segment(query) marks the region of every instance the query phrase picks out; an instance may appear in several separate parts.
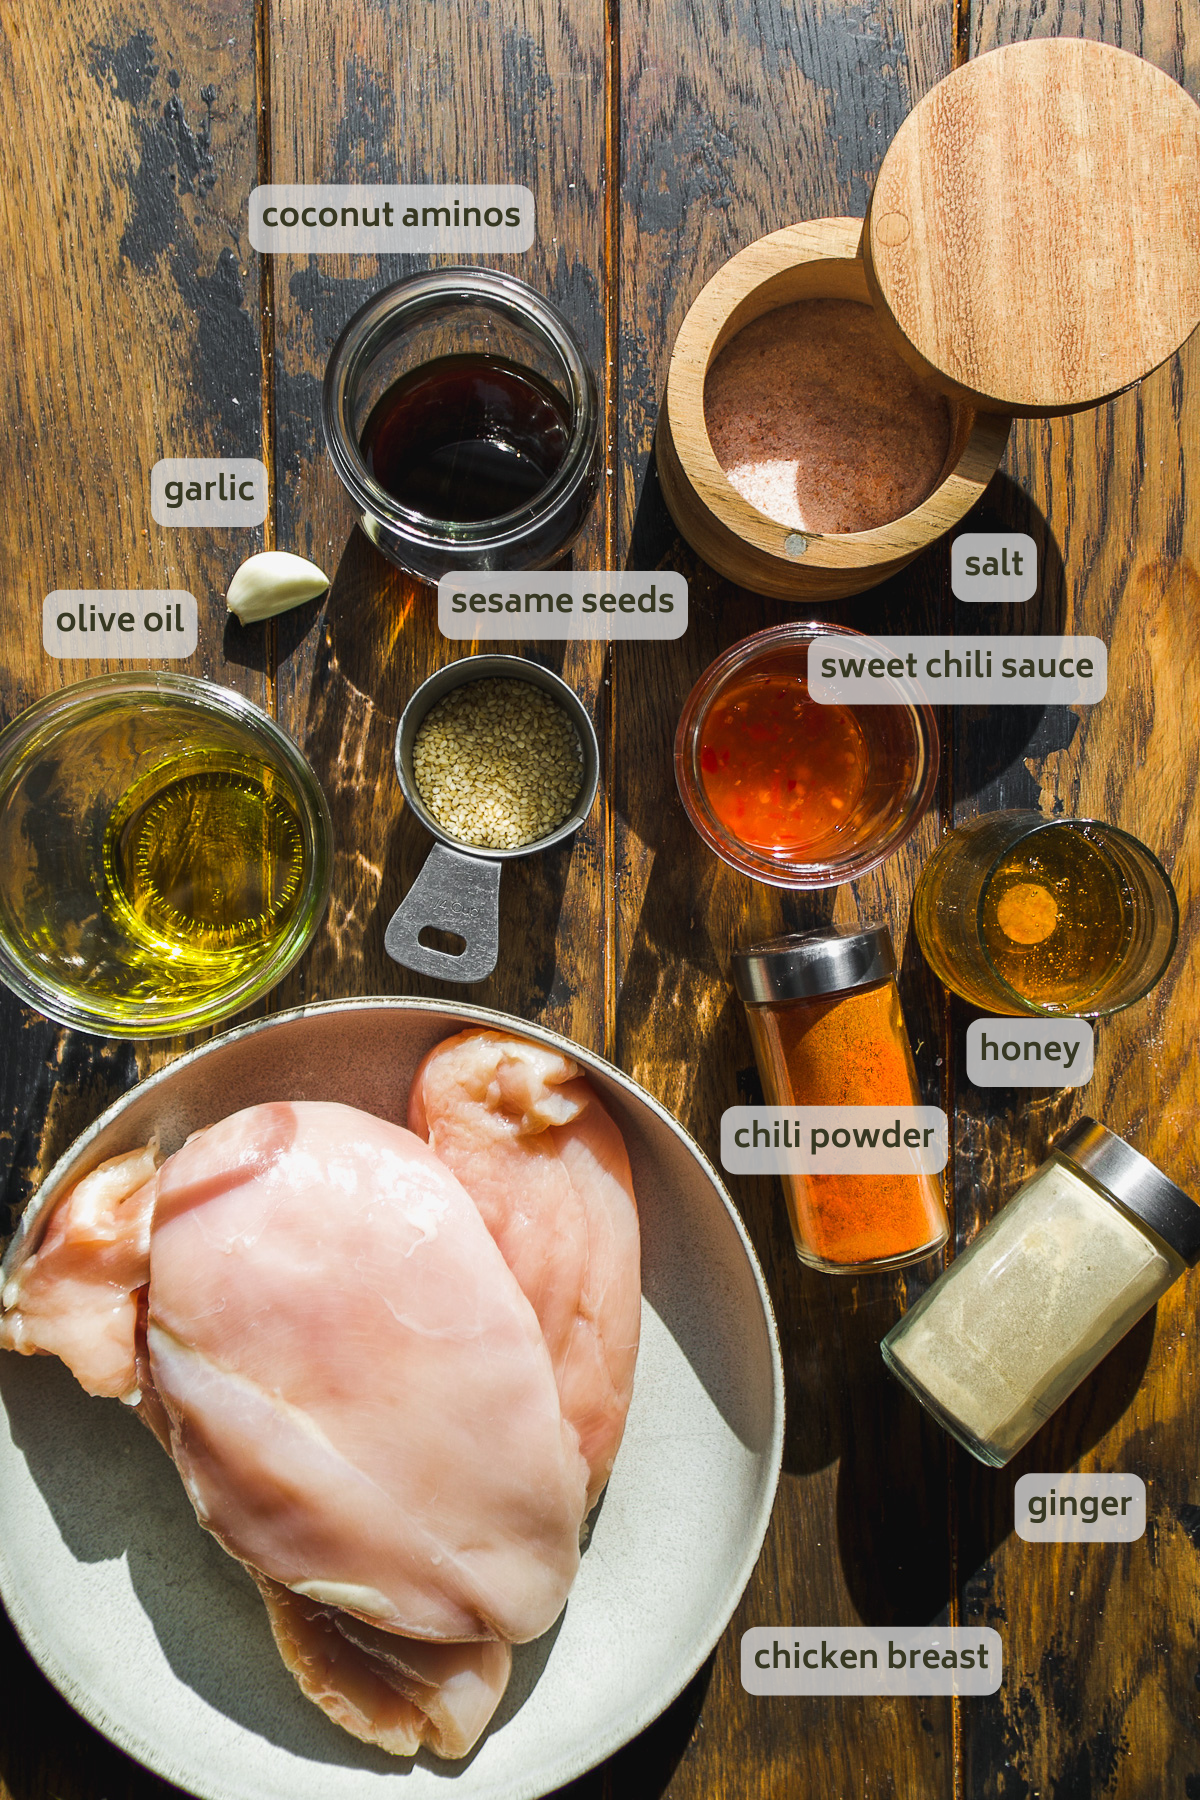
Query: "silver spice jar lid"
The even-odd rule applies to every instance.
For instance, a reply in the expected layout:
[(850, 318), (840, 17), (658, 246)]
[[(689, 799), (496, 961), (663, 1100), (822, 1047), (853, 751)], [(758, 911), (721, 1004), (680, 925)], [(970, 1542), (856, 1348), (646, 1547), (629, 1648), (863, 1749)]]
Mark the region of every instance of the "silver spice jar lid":
[(763, 1004), (821, 996), (872, 985), (895, 975), (896, 961), (888, 928), (881, 926), (847, 932), (832, 928), (782, 936), (736, 951), (733, 960), (733, 974), (736, 991), (746, 1004)]
[(1165, 1176), (1158, 1167), (1119, 1136), (1087, 1117), (1081, 1119), (1053, 1147), (1054, 1153), (1066, 1157), (1121, 1203), (1125, 1209), (1146, 1224), (1189, 1265), (1194, 1266), (1200, 1259), (1200, 1206)]

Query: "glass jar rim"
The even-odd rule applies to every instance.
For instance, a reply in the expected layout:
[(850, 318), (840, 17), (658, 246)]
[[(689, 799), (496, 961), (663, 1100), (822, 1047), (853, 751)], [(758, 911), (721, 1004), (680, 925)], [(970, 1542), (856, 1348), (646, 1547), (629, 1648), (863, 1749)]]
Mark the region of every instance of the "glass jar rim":
[[(1121, 828), (1094, 817), (1048, 817), (1030, 812), (1024, 815), (1030, 820), (1029, 828), (995, 855), (985, 871), (976, 905), (976, 929), (979, 948), (987, 968), (1005, 994), (1011, 996), (1020, 1016), (1100, 1018), (1110, 1016), (1145, 997), (1157, 984), (1168, 967), (1177, 947), (1180, 921), (1178, 901), (1171, 879), (1161, 862), (1145, 844)], [(1138, 854), (1145, 857), (1162, 879), (1171, 907), (1172, 928), (1166, 954), (1149, 978), (1129, 997), (1111, 1006), (1067, 1012), (1062, 1008), (1043, 1006), (1024, 995), (1001, 974), (988, 950), (983, 929), (983, 905), (991, 882), (1000, 866), (1018, 845), (1048, 830), (1061, 827), (1076, 829), (1093, 828), (1133, 846)], [(1015, 817), (1024, 809), (1012, 809)]]
[(890, 858), (907, 840), (928, 807), (937, 778), (940, 750), (935, 714), (929, 703), (897, 699), (896, 708), (911, 717), (914, 744), (923, 754), (924, 769), (894, 827), (882, 841), (839, 858), (802, 862), (785, 862), (757, 851), (732, 836), (715, 816), (693, 768), (692, 746), (698, 741), (704, 718), (730, 672), (759, 660), (747, 654), (749, 645), (757, 645), (764, 656), (785, 644), (802, 644), (823, 636), (840, 636), (888, 653), (868, 635), (832, 621), (808, 619), (766, 628), (732, 644), (704, 670), (686, 699), (675, 737), (674, 756), (677, 789), (691, 824), (711, 850), (738, 871), (768, 885), (795, 890), (822, 890), (860, 877)]
[[(570, 501), (591, 476), (598, 439), (600, 410), (597, 383), (575, 332), (552, 303), (523, 281), (500, 270), (458, 265), (408, 276), (373, 295), (347, 322), (334, 345), (326, 368), (322, 396), (322, 424), (327, 447), (340, 480), (361, 510), (433, 550), (455, 543), (477, 553), (517, 541), (535, 524)], [(491, 307), (535, 336), (557, 357), (571, 394), (571, 433), (561, 462), (545, 485), (520, 507), (484, 520), (458, 521), (433, 518), (403, 504), (369, 473), (349, 416), (355, 378), (400, 323), (417, 320), (443, 304), (456, 302)]]

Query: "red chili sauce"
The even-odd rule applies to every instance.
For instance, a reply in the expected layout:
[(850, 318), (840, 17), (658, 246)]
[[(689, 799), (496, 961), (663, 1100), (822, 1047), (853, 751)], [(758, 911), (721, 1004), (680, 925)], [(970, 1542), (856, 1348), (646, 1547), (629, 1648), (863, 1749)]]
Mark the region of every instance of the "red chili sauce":
[(807, 689), (806, 647), (734, 676), (709, 706), (701, 731), (700, 762), (702, 784), (710, 807), (727, 831), (747, 846), (762, 851), (790, 854), (808, 850), (838, 836), (851, 818), (864, 789), (868, 770), (868, 750), (864, 732), (852, 711), (840, 705), (823, 705), (812, 700)]

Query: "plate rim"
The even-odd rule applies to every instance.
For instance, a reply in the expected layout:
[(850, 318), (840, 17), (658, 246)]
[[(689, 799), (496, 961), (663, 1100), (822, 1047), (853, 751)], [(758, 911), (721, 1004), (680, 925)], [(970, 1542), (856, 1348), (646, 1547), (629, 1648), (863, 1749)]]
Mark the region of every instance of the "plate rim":
[[(766, 1329), (771, 1369), (771, 1430), (761, 1455), (767, 1477), (746, 1547), (727, 1584), (722, 1601), (694, 1651), (673, 1673), (668, 1691), (656, 1690), (649, 1700), (632, 1708), (633, 1726), (620, 1725), (582, 1766), (559, 1764), (550, 1787), (522, 1783), (479, 1795), (476, 1800), (535, 1800), (594, 1769), (643, 1732), (676, 1700), (721, 1640), (757, 1564), (770, 1522), (782, 1468), (785, 1397), (781, 1347), (773, 1305), (757, 1253), (721, 1176), (694, 1137), (657, 1098), (611, 1061), (548, 1027), (472, 1003), (435, 1000), (418, 996), (358, 996), (310, 1003), (243, 1024), (193, 1047), (119, 1096), (59, 1157), (28, 1203), (0, 1264), (0, 1288), (35, 1248), (61, 1190), (101, 1134), (133, 1103), (188, 1067), (233, 1042), (316, 1015), (377, 1010), (437, 1013), (489, 1028), (518, 1032), (564, 1053), (621, 1088), (644, 1105), (679, 1139), (706, 1175), (733, 1226), (756, 1287)], [(114, 1718), (85, 1691), (45, 1642), (37, 1625), (13, 1591), (16, 1583), (4, 1543), (0, 1540), (0, 1599), (34, 1662), (78, 1714), (135, 1761), (168, 1781), (194, 1783), (195, 1772), (178, 1767), (157, 1745)], [(201, 1783), (188, 1789), (200, 1800), (229, 1800), (229, 1788)], [(402, 1775), (411, 1759), (397, 1759), (396, 1775)]]

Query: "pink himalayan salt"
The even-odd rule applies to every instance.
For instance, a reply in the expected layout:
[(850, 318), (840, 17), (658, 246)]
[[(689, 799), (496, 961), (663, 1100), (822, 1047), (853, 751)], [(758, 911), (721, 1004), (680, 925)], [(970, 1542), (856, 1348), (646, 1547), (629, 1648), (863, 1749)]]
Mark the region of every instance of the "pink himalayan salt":
[(712, 449), (731, 484), (754, 508), (789, 528), (820, 533), (857, 532), (891, 522), (919, 505), (939, 483), (951, 443), (951, 416), (947, 399), (923, 384), (886, 341), (871, 306), (838, 298), (800, 301), (769, 312), (745, 327), (724, 347), (709, 370), (705, 388), (705, 417)]

